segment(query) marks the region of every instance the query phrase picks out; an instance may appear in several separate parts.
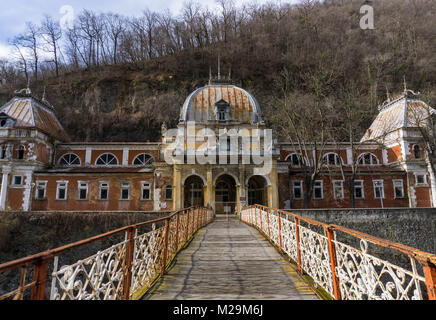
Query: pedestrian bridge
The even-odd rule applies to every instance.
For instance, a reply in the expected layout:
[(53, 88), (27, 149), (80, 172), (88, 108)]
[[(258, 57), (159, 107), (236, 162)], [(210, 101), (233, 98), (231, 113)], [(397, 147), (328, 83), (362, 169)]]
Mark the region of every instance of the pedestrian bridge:
[[(10, 290), (1, 293), (0, 299), (67, 300), (114, 300), (141, 299), (145, 300), (204, 299), (309, 300), (316, 299), (379, 300), (436, 299), (436, 256), (413, 248), (334, 225), (329, 225), (280, 210), (256, 205), (243, 209), (239, 216), (214, 216), (213, 210), (197, 207), (183, 209), (163, 218), (129, 226), (72, 244), (0, 265), (0, 274), (17, 272), (16, 283), (5, 285)], [(89, 257), (68, 264), (64, 257), (71, 249), (110, 239), (118, 239), (112, 246), (105, 248)]]

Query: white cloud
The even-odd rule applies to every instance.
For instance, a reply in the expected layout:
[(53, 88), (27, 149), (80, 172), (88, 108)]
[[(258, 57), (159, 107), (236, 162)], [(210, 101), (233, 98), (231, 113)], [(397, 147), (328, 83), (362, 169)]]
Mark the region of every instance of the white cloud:
[(12, 49), (13, 49), (10, 45), (6, 44), (0, 42), (0, 59), (11, 59), (12, 53)]

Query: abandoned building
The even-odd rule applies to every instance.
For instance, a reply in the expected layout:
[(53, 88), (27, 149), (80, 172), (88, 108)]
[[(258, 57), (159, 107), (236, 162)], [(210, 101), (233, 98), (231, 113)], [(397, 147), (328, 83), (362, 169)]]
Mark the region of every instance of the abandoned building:
[[(15, 92), (13, 99), (0, 108), (0, 160), (2, 177), (1, 181), (0, 210), (21, 211), (57, 210), (62, 211), (144, 211), (172, 210), (197, 205), (213, 207), (217, 213), (237, 212), (246, 205), (256, 203), (281, 208), (303, 208), (306, 189), (307, 169), (316, 157), (322, 158), (322, 168), (313, 183), (313, 192), (309, 199), (311, 208), (347, 208), (353, 201), (355, 208), (400, 207), (430, 207), (436, 204), (435, 178), (425, 152), (425, 143), (412, 117), (417, 112), (435, 112), (408, 89), (401, 96), (380, 106), (378, 115), (361, 141), (354, 144), (329, 144), (321, 151), (302, 154), (298, 145), (274, 140), (271, 149), (271, 171), (261, 175), (255, 170), (263, 165), (239, 161), (244, 152), (242, 147), (230, 148), (230, 139), (225, 137), (224, 158), (235, 156), (236, 163), (225, 161), (212, 163), (166, 161), (165, 150), (175, 140), (166, 137), (167, 129), (163, 124), (161, 141), (149, 143), (139, 142), (70, 142), (68, 135), (55, 115), (55, 108), (45, 100), (34, 97), (29, 89)], [(186, 133), (180, 145), (183, 160), (190, 152), (186, 139), (191, 133), (187, 132), (190, 123), (195, 123), (195, 130), (207, 129), (220, 137), (233, 130), (266, 130), (260, 105), (250, 93), (225, 81), (212, 81), (190, 94), (181, 108), (178, 131)], [(194, 143), (196, 150), (202, 143)]]

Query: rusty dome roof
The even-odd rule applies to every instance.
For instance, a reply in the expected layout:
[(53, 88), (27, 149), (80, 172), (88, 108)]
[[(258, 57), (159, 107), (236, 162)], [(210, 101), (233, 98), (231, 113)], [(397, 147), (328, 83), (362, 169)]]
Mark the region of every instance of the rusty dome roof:
[(249, 93), (243, 89), (230, 84), (214, 84), (212, 83), (196, 90), (188, 96), (180, 112), (180, 121), (183, 122), (191, 121), (202, 122), (215, 121), (216, 117), (215, 112), (215, 104), (220, 101), (223, 100), (229, 104), (230, 108), (229, 112), (231, 121), (242, 123), (256, 123), (261, 122), (261, 114), (259, 105), (255, 98)]

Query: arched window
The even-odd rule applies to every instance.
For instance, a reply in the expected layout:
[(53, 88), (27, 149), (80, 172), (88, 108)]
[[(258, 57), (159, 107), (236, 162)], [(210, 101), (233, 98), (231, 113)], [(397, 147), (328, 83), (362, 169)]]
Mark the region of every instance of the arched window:
[(96, 161), (96, 165), (101, 166), (113, 166), (118, 165), (118, 160), (114, 155), (109, 153), (105, 153), (98, 157), (98, 158)]
[(17, 159), (21, 160), (24, 159), (24, 155), (25, 147), (22, 145), (20, 145), (18, 149), (17, 158)]
[(374, 154), (370, 153), (364, 153), (360, 155), (358, 159), (358, 164), (363, 165), (377, 165), (379, 164), (379, 160), (378, 159)]
[(338, 166), (342, 164), (343, 163), (342, 160), (338, 154), (334, 153), (328, 153), (323, 156), (323, 164), (330, 166)]
[(286, 161), (290, 163), (290, 166), (295, 167), (300, 167), (303, 165), (307, 164), (306, 160), (301, 154), (293, 153), (286, 157)]
[(420, 159), (421, 157), (421, 150), (419, 145), (414, 145), (413, 148), (414, 155), (416, 159)]
[(80, 158), (75, 154), (73, 153), (69, 153), (64, 155), (59, 159), (59, 165), (63, 167), (76, 166), (80, 166), (81, 164)]
[(135, 157), (135, 158), (133, 161), (133, 165), (138, 166), (151, 166), (153, 161), (154, 161), (153, 157), (148, 154), (144, 153), (142, 153)]

